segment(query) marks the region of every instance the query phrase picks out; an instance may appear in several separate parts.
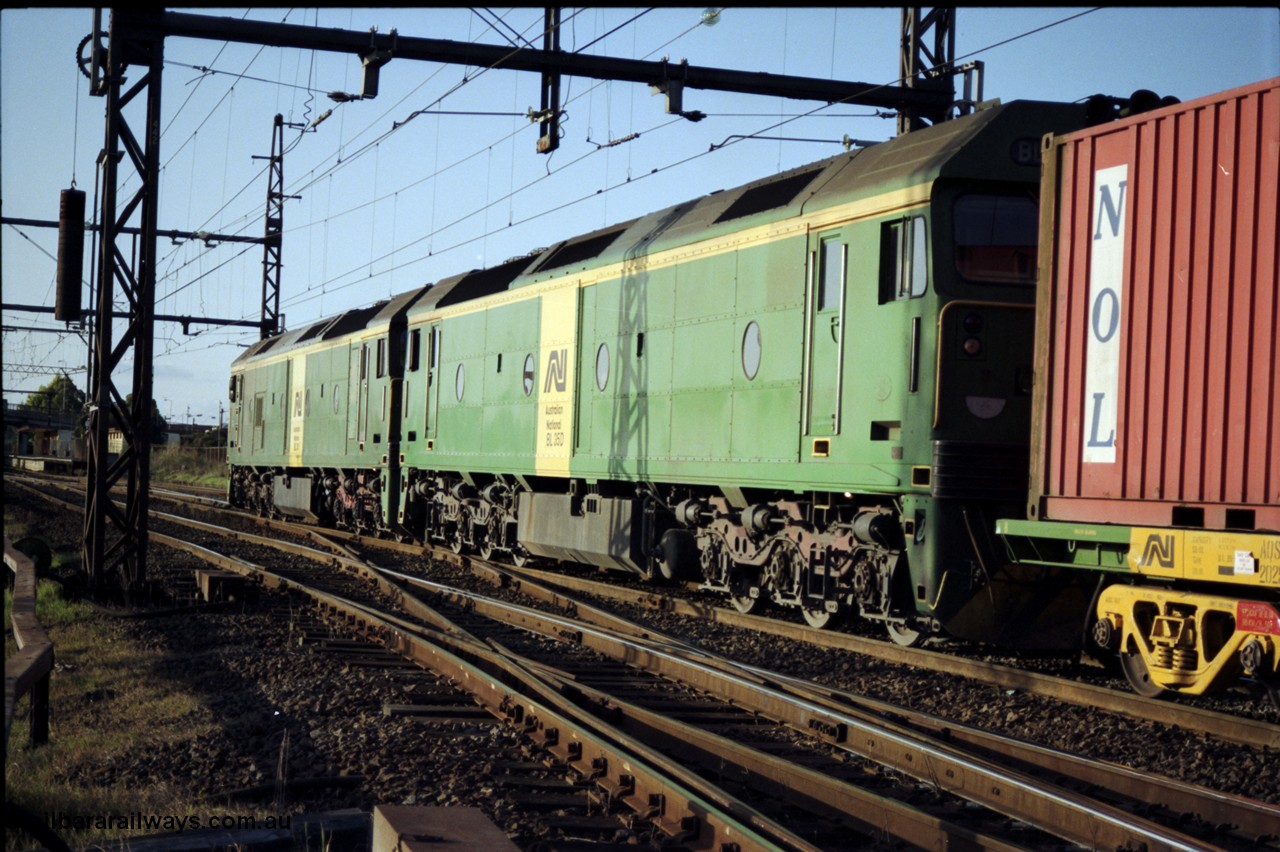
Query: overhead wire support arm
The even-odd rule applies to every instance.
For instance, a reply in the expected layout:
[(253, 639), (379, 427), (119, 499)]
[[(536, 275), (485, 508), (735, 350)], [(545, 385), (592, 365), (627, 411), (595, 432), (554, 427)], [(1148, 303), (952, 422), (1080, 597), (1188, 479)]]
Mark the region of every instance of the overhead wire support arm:
[[(559, 148), (560, 124), (560, 98), (561, 78), (559, 72), (543, 71), (541, 77), (541, 106), (538, 114), (540, 134), (537, 144), (538, 153), (548, 154)], [(561, 17), (559, 8), (546, 8), (544, 16), (544, 52), (560, 54), (560, 25)]]
[[(154, 322), (175, 322), (182, 325), (184, 334), (190, 334), (189, 326), (194, 324), (254, 328), (260, 328), (263, 322), (250, 320), (193, 316), (188, 315), (153, 314)], [(0, 308), (4, 312), (21, 312), (43, 314), (55, 313), (55, 308), (47, 306), (3, 303)], [(78, 321), (90, 320), (96, 317), (96, 310), (82, 310)], [(133, 314), (125, 311), (112, 311), (112, 319), (129, 319)], [(67, 329), (45, 328), (29, 329), (32, 330), (66, 333)]]
[(944, 110), (951, 105), (951, 94), (909, 86), (886, 85), (714, 68), (677, 63), (678, 74), (670, 62), (614, 58), (581, 53), (529, 49), (513, 50), (508, 46), (490, 45), (390, 34), (362, 32), (271, 22), (248, 21), (167, 11), (159, 16), (165, 35), (350, 53), (359, 56), (372, 50), (391, 51), (396, 58), (572, 76), (657, 85), (676, 78), (687, 88), (773, 96), (793, 99), (869, 106), (897, 110)]
[[(172, 229), (156, 229), (155, 233), (158, 238), (167, 238), (175, 242), (182, 240), (198, 240), (203, 242), (209, 247), (217, 243), (263, 243), (263, 237), (227, 234), (218, 234), (205, 231), (187, 231)], [(46, 220), (12, 217), (1, 217), (0, 225), (11, 225), (16, 227), (59, 228), (59, 221)], [(137, 227), (124, 226), (117, 228), (116, 234), (139, 235), (143, 232)], [(85, 223), (85, 230), (93, 234), (101, 231), (99, 224)]]

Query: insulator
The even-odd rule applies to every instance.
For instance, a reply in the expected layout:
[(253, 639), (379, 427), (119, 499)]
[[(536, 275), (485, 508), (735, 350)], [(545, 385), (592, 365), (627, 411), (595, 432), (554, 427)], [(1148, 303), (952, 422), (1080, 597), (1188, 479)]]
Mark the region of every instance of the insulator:
[(66, 189), (61, 192), (60, 204), (55, 307), (55, 318), (60, 321), (79, 321), (82, 313), (81, 301), (85, 226), (85, 192), (75, 189)]

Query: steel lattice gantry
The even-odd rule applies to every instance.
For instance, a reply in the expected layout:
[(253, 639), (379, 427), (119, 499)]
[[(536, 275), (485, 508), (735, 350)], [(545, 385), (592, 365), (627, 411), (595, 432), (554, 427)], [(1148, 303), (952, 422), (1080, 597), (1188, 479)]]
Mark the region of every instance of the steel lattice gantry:
[[(147, 543), (147, 498), (150, 464), (160, 116), (163, 40), (154, 29), (153, 16), (135, 15), (126, 28), (116, 29), (117, 15), (113, 16), (105, 57), (95, 44), (91, 92), (106, 99), (105, 141), (99, 160), (101, 202), (97, 270), (97, 305), (90, 370), (87, 476), (83, 566), (91, 587), (97, 587), (105, 576), (118, 573), (123, 587), (135, 587), (144, 580)], [(126, 168), (137, 178), (137, 189), (125, 199), (117, 195)], [(123, 511), (111, 500), (111, 489), (122, 482), (126, 486)], [(117, 454), (110, 453), (108, 431), (118, 427), (123, 437)], [(120, 324), (113, 320), (118, 292), (126, 317)], [(125, 114), (135, 115), (142, 109), (141, 135)], [(126, 232), (132, 222), (137, 226), (136, 244)], [(141, 72), (134, 82), (125, 78), (126, 69)], [(128, 383), (122, 383), (124, 369), (132, 371)]]
[(280, 285), (284, 191), (283, 164), (283, 115), (277, 114), (273, 122), (272, 149), (268, 164), (269, 178), (265, 218), (261, 330), (261, 340), (281, 333), (280, 310)]
[(897, 129), (901, 135), (947, 119), (950, 115), (951, 102), (954, 97), (955, 25), (955, 10), (951, 8), (903, 7), (901, 19), (901, 39), (899, 83), (920, 93), (932, 92), (946, 95), (946, 103), (935, 106), (899, 110)]

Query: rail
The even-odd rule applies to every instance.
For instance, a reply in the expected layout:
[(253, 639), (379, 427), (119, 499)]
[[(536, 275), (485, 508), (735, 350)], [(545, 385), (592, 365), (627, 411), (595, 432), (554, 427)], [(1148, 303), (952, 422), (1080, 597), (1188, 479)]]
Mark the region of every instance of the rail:
[(34, 745), (47, 744), (49, 733), (49, 688), (54, 659), (53, 645), (36, 617), (36, 571), (33, 561), (15, 548), (6, 536), (4, 543), (4, 562), (15, 575), (11, 618), (13, 633), (20, 651), (5, 663), (5, 757), (16, 704), (23, 696), (31, 695), (30, 739)]
[[(645, 763), (656, 768), (663, 762), (651, 748), (654, 740), (682, 743), (682, 763), (703, 762), (726, 776), (763, 784), (773, 780), (802, 799), (825, 803), (837, 814), (855, 814), (871, 827), (891, 828), (897, 838), (928, 849), (942, 838), (989, 841), (927, 814), (912, 813), (800, 767), (794, 768), (727, 740), (596, 690), (583, 682), (464, 632), (412, 596), (411, 587), (425, 588), (469, 612), (584, 647), (728, 702), (763, 719), (786, 721), (795, 730), (813, 732), (838, 749), (867, 758), (1027, 824), (1082, 845), (1168, 849), (1202, 848), (1191, 836), (1109, 803), (1108, 796), (1066, 788), (1056, 781), (1035, 778), (1004, 762), (865, 714), (776, 687), (774, 676), (727, 665), (672, 639), (588, 626), (572, 617), (537, 611), (368, 564), (357, 558), (319, 553), (309, 547), (237, 531), (219, 530), (235, 539), (338, 565), (375, 582), (408, 611), (432, 624), (428, 629), (248, 563), (154, 532), (154, 541), (190, 551), (226, 569), (302, 591), (350, 625), (365, 624), (364, 634), (379, 637), (389, 648), (457, 681), (485, 701), (477, 685), (493, 690), (495, 680), (508, 687), (493, 713), (513, 717), (553, 752), (585, 736), (573, 727), (575, 720), (630, 752), (625, 777), (600, 779), (601, 785), (652, 802), (654, 796), (680, 802), (720, 803), (723, 792), (686, 775), (659, 793), (651, 777), (649, 795), (636, 792), (643, 786), (631, 771)], [(1241, 815), (1265, 826), (1275, 824), (1277, 809), (1207, 793), (1220, 800), (1227, 823), (1239, 824)], [(607, 707), (607, 723), (561, 706), (568, 693), (590, 699), (582, 704)], [(775, 836), (783, 829), (759, 817), (738, 825), (735, 832), (758, 830)], [(567, 764), (613, 769), (611, 762), (584, 762), (580, 746), (561, 755)], [(518, 672), (536, 672), (524, 698), (512, 689)], [(1205, 793), (1184, 786), (1192, 812), (1202, 812)], [(212, 529), (203, 522), (155, 513), (165, 519), (194, 529)], [(449, 671), (439, 665), (456, 657), (479, 670)], [(644, 746), (623, 735), (644, 731)], [(724, 812), (744, 816), (740, 803)]]
[[(1026, 775), (1017, 765), (1035, 762), (1023, 755), (1006, 764), (1005, 745), (950, 747), (968, 734), (947, 722), (940, 736), (886, 726), (878, 708), (859, 708), (844, 700), (828, 703), (828, 691), (798, 693), (778, 675), (733, 667), (739, 672), (722, 697), (762, 718), (788, 720), (793, 728), (818, 734), (840, 750), (867, 757), (1031, 825), (1080, 843), (1122, 846), (1139, 836), (1153, 848), (1197, 848), (1194, 840), (1181, 834), (1181, 829), (1130, 817), (1110, 803), (1112, 795), (1071, 789), (1054, 780), (1044, 782)], [(339, 564), (378, 583), (382, 592), (419, 618), (435, 623), (401, 583), (427, 586), (435, 595), (460, 596), (463, 609), (593, 649), (632, 664), (639, 660), (656, 661), (666, 677), (709, 694), (720, 691), (708, 688), (722, 664), (688, 655), (683, 643), (663, 637), (655, 647), (637, 645), (635, 634), (612, 625), (603, 630), (566, 622), (563, 616), (510, 607), (470, 593), (452, 592), (434, 584), (372, 566), (347, 547), (312, 529), (310, 538), (345, 555), (318, 554), (311, 548), (248, 533), (219, 530), (233, 538)], [(1278, 809), (1181, 785), (1163, 785), (1155, 800), (1147, 798), (1157, 780), (1129, 771), (1126, 778), (1099, 777), (1105, 766), (1084, 768), (1093, 774), (1083, 788), (1130, 789), (1120, 797), (1159, 802), (1217, 825), (1236, 826), (1235, 835), (1246, 837), (1271, 836)], [(596, 704), (609, 706), (611, 724), (624, 729), (635, 724), (657, 730), (675, 723), (602, 694)], [(683, 744), (686, 753), (712, 756), (723, 773), (733, 744), (685, 732), (666, 735)], [(477, 640), (445, 635), (449, 628), (437, 622), (427, 642), (438, 648), (449, 648), (475, 666)], [(369, 623), (370, 607), (337, 599), (327, 594), (320, 604), (349, 622)], [(381, 623), (364, 631), (398, 640), (423, 633), (423, 629), (381, 613)], [(211, 561), (237, 573), (251, 573), (254, 569), (238, 559), (209, 555)], [(1086, 777), (1051, 755), (1049, 777)], [(586, 607), (550, 590), (549, 594), (580, 618)], [(197, 529), (212, 529), (203, 522), (156, 513), (157, 517)], [(583, 682), (557, 686), (559, 690), (587, 696)], [(541, 664), (526, 660), (519, 665), (537, 670), (544, 681), (552, 675)], [(781, 768), (759, 765), (760, 777), (777, 778)], [(155, 541), (192, 550), (191, 546), (156, 533)], [(527, 578), (502, 582), (529, 592)], [(864, 804), (842, 806), (842, 813), (866, 811)], [(486, 572), (509, 574), (510, 568), (486, 568)], [(787, 788), (810, 790), (808, 780)], [(281, 582), (301, 590), (297, 578)], [(553, 725), (556, 741), (566, 729)]]

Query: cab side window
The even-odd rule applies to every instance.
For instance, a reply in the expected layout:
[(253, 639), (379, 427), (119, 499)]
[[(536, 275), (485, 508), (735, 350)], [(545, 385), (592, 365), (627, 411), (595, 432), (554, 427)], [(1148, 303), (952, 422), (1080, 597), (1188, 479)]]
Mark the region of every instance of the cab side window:
[(880, 304), (924, 296), (927, 290), (928, 270), (928, 238), (926, 220), (921, 215), (883, 224), (881, 236)]

